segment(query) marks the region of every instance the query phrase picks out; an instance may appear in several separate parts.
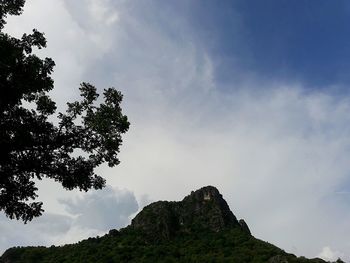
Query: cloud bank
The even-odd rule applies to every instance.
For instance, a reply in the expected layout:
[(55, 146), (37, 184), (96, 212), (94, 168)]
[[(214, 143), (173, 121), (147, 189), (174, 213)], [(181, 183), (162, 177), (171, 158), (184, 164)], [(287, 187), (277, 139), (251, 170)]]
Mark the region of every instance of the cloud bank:
[(121, 190), (107, 186), (104, 190), (96, 191), (74, 199), (65, 199), (59, 201), (65, 206), (66, 215), (49, 212), (27, 224), (13, 220), (11, 221), (2, 214), (0, 218), (0, 230), (1, 234), (0, 243), (0, 251), (1, 255), (7, 248), (14, 246), (45, 245), (48, 246), (76, 242), (89, 237), (99, 235), (103, 235), (111, 229), (118, 229), (127, 225), (130, 220), (130, 216), (138, 211), (138, 205), (133, 193), (127, 190)]

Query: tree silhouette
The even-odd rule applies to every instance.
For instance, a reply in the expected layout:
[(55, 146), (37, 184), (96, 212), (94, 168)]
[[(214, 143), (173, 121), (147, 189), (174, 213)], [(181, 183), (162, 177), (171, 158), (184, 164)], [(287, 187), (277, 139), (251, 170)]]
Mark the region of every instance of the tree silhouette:
[(32, 53), (34, 47), (41, 49), (46, 47), (46, 40), (43, 34), (34, 29), (31, 34), (24, 34), (20, 40), (3, 32), (6, 15), (21, 15), (25, 0), (0, 0), (0, 149), (0, 208), (10, 218), (22, 219), (25, 223), (42, 214), (42, 202), (35, 202), (37, 188), (35, 184), (36, 178), (40, 180), (44, 177), (50, 178), (62, 184), (64, 188), (70, 190), (76, 188), (86, 191), (92, 188), (99, 189), (105, 185), (105, 180), (94, 173), (94, 168), (105, 162), (111, 167), (119, 164), (118, 155), (122, 140), (121, 135), (129, 129), (129, 123), (120, 106), (122, 99), (122, 94), (113, 88), (105, 89), (103, 103), (97, 103), (98, 95), (94, 86), (83, 82), (80, 87), (81, 100), (68, 104), (67, 112), (57, 114), (57, 124), (52, 123), (52, 117), (56, 110), (55, 102), (48, 96), (48, 92), (54, 87), (51, 75), (54, 65), (53, 59), (48, 58), (42, 59)]

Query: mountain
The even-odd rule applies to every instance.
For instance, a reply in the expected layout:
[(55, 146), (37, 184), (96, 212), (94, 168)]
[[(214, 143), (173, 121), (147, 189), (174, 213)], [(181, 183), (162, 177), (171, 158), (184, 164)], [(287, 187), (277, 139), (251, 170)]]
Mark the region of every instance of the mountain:
[(153, 203), (145, 207), (133, 220), (129, 228), (141, 231), (149, 237), (156, 239), (170, 239), (180, 234), (205, 231), (216, 232), (222, 231), (226, 228), (240, 228), (250, 233), (249, 229), (243, 220), (239, 222), (230, 210), (228, 205), (219, 192), (215, 187), (209, 186), (191, 193), (180, 202), (173, 202), (161, 201)]
[(212, 186), (207, 186), (193, 192), (182, 200), (178, 202), (160, 201), (148, 205), (134, 218), (129, 226), (120, 230), (112, 230), (103, 237), (91, 238), (71, 245), (44, 247), (20, 247), (8, 249), (0, 258), (0, 263), (26, 263), (101, 262), (105, 263), (120, 262), (230, 262), (241, 263), (253, 262), (260, 263), (264, 262), (273, 263), (306, 262), (326, 262), (320, 259), (308, 259), (290, 254), (273, 245), (255, 238), (251, 234), (248, 226), (243, 219), (238, 220), (231, 211), (228, 205), (216, 188)]

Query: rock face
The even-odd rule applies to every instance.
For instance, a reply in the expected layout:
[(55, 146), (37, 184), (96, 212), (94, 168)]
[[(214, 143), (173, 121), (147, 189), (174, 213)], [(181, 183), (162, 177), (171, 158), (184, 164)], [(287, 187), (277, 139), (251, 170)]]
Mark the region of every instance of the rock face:
[(250, 230), (248, 226), (244, 220), (242, 219), (240, 219), (239, 222), (240, 225), (243, 230), (249, 234), (251, 234)]
[(248, 226), (244, 221), (238, 222), (235, 216), (230, 210), (228, 205), (216, 188), (212, 186), (207, 186), (193, 192), (189, 195), (185, 197), (182, 201), (178, 202), (158, 201), (147, 206), (133, 219), (129, 228), (141, 230), (146, 234), (158, 238), (168, 239), (179, 233), (190, 233), (199, 230), (203, 230), (217, 232), (228, 227), (236, 227), (240, 228), (244, 231), (250, 233)]

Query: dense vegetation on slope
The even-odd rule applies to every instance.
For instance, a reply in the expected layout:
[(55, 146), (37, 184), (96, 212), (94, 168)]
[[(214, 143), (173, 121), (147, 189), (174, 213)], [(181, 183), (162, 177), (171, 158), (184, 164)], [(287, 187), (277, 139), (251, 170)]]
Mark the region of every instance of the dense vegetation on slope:
[(241, 263), (254, 262), (258, 263), (267, 262), (273, 263), (298, 262), (326, 262), (320, 259), (314, 259), (298, 258), (294, 255), (287, 253), (273, 245), (255, 238), (251, 235), (248, 227), (243, 220), (238, 221), (229, 208), (226, 202), (215, 187), (205, 187), (187, 196), (180, 202), (170, 202), (162, 201), (154, 203), (144, 208), (132, 221), (131, 225), (121, 230), (111, 230), (106, 236), (84, 240), (76, 244), (48, 248), (40, 247), (13, 248), (6, 251), (0, 259), (0, 263), (53, 263), (98, 262), (104, 263), (121, 262), (230, 262)]
[(219, 232), (200, 232), (181, 235), (169, 240), (164, 240), (160, 242), (156, 242), (145, 239), (141, 232), (133, 230), (127, 230), (119, 232), (113, 231), (109, 234), (100, 238), (90, 238), (77, 244), (46, 248), (44, 247), (34, 247), (18, 249), (14, 248), (7, 251), (0, 262), (13, 262), (34, 263), (41, 262), (46, 263), (59, 262), (63, 263), (94, 262), (108, 263), (115, 262), (234, 262), (239, 263), (254, 262), (258, 263), (265, 262), (325, 262), (317, 259), (311, 260), (295, 257), (270, 244), (257, 239), (238, 228), (232, 228), (223, 230)]

